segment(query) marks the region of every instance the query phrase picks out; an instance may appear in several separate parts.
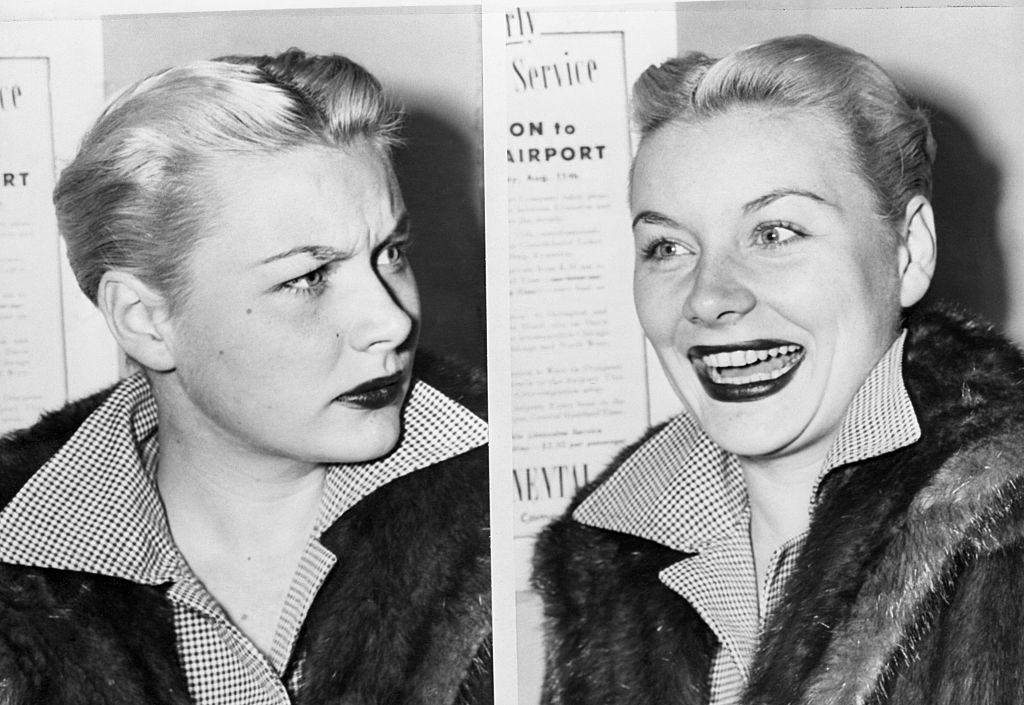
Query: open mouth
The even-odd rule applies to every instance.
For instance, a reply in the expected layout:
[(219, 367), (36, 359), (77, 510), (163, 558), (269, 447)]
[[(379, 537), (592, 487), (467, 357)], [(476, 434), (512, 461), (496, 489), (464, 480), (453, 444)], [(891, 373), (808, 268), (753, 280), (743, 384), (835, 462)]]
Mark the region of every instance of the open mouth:
[(793, 377), (795, 372), (805, 358), (805, 351), (802, 346), (785, 341), (773, 340), (755, 340), (728, 346), (693, 346), (687, 354), (706, 392), (714, 399), (721, 401), (752, 401), (769, 396), (783, 389)]
[(372, 379), (358, 385), (336, 397), (334, 401), (353, 407), (372, 410), (385, 407), (399, 400), (402, 396), (404, 384), (404, 375), (401, 371), (390, 375)]

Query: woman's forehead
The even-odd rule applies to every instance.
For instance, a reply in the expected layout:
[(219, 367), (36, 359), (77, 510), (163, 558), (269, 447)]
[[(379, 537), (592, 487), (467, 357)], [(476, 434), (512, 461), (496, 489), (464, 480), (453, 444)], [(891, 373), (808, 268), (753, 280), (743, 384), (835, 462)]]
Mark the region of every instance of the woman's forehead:
[(825, 109), (809, 107), (784, 107), (756, 103), (740, 105), (706, 115), (668, 121), (657, 129), (645, 135), (641, 142), (640, 150), (652, 143), (664, 147), (665, 142), (679, 136), (684, 137), (683, 142), (718, 136), (723, 139), (715, 144), (721, 151), (732, 151), (736, 145), (734, 141), (746, 138), (790, 136), (796, 141), (827, 142), (847, 153), (852, 143), (846, 125)]
[(241, 242), (252, 255), (266, 258), (283, 247), (322, 246), (343, 249), (358, 249), (390, 234), (405, 216), (405, 208), (390, 162), (376, 150), (369, 147), (329, 148), (317, 146), (269, 154), (233, 155), (217, 162), (207, 171), (209, 191), (204, 197), (211, 207), (203, 220), (203, 238), (222, 239), (225, 247), (238, 246)]
[(847, 191), (855, 181), (858, 193), (869, 188), (859, 175), (841, 125), (820, 111), (785, 112), (771, 108), (743, 107), (696, 121), (678, 121), (664, 125), (644, 138), (637, 153), (631, 180), (631, 200), (634, 206), (645, 197), (680, 189), (713, 196), (734, 194), (747, 203), (779, 189), (817, 188), (833, 193)]

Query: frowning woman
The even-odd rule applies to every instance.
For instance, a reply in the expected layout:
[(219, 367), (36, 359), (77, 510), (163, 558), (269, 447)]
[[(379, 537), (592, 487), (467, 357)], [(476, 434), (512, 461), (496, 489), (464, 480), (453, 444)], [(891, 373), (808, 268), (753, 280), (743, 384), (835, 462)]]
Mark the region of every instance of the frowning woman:
[(479, 406), (479, 380), (442, 373), (443, 392), (422, 378), (431, 373), (414, 364), (420, 303), (409, 261), (410, 223), (390, 160), (400, 116), (369, 72), (341, 56), (309, 56), (294, 50), (275, 57), (240, 57), (173, 68), (143, 80), (116, 98), (91, 130), (54, 191), (60, 226), (79, 285), (100, 309), (120, 347), (142, 369), (110, 390), (51, 415), (0, 445), (0, 703), (473, 703), (490, 701), (486, 430), (480, 418), (449, 393)]

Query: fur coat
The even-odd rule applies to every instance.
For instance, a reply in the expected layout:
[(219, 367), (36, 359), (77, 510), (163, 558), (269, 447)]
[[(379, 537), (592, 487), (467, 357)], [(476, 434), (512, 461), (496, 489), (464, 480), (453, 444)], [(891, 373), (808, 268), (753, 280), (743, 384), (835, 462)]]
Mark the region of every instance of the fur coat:
[[(312, 604), (296, 646), (307, 654), (297, 703), (408, 704), (479, 704), (493, 702), (490, 666), (490, 603), (487, 448), (481, 447), (392, 481), (351, 508), (322, 536), (322, 543), (340, 558)], [(165, 586), (145, 586), (112, 577), (0, 564), (0, 704), (73, 704), (164, 705), (190, 703), (186, 680), (177, 655), (171, 605), (164, 599)], [(49, 415), (29, 430), (10, 435), (0, 442), (0, 507), (5, 506), (31, 474), (53, 454), (104, 396), (105, 392)], [(424, 365), (417, 359), (417, 375), (478, 413), (484, 408), (480, 377), (436, 364)]]
[[(766, 625), (743, 702), (764, 705), (891, 703), (902, 705), (986, 705), (1024, 703), (1024, 360), (1019, 351), (985, 326), (952, 312), (934, 310), (912, 314), (904, 354), (904, 380), (922, 428), (922, 437), (909, 447), (833, 470), (823, 482), (807, 540), (780, 605)], [(658, 581), (658, 571), (686, 556), (649, 540), (581, 525), (566, 515), (543, 534), (537, 546), (534, 582), (545, 601), (548, 650), (544, 701), (561, 705), (691, 704), (708, 702), (710, 661), (717, 645), (714, 634), (685, 600)], [(575, 500), (570, 512), (630, 454), (631, 448)]]

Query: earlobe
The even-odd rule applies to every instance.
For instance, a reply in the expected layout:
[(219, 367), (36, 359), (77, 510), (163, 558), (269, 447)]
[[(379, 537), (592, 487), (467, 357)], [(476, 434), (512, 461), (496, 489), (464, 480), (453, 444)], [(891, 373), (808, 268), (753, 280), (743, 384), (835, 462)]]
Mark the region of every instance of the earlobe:
[(108, 271), (103, 275), (98, 289), (97, 304), (117, 342), (127, 355), (148, 369), (163, 372), (172, 370), (175, 366), (173, 352), (169, 337), (169, 307), (166, 298), (132, 274), (119, 271)]
[(903, 230), (899, 247), (901, 304), (903, 308), (911, 307), (922, 298), (929, 287), (935, 270), (937, 245), (933, 211), (930, 202), (922, 194), (912, 198), (907, 205)]

